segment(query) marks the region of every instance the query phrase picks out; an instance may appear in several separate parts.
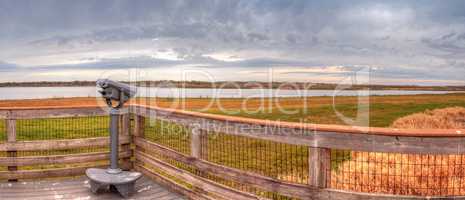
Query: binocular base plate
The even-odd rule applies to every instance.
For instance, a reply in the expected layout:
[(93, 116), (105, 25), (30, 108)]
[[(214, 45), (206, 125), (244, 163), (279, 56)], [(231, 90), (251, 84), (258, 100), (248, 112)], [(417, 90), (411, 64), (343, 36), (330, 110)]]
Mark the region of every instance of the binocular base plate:
[(86, 170), (86, 174), (90, 181), (91, 190), (93, 193), (97, 193), (101, 190), (109, 188), (110, 191), (117, 192), (125, 198), (129, 197), (130, 195), (134, 193), (134, 187), (135, 183), (142, 175), (141, 173), (137, 172), (122, 171), (116, 174), (108, 173), (106, 169), (91, 168)]

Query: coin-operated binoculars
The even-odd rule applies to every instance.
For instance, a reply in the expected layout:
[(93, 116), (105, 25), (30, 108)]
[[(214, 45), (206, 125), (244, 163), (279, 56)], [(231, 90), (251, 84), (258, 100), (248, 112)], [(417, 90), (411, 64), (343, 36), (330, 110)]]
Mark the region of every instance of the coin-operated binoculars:
[(105, 100), (110, 110), (110, 167), (106, 169), (91, 168), (86, 170), (86, 174), (90, 181), (91, 189), (93, 193), (97, 193), (101, 189), (105, 189), (109, 187), (111, 191), (116, 191), (126, 198), (134, 192), (134, 183), (140, 178), (142, 174), (138, 172), (122, 171), (118, 166), (118, 153), (119, 141), (118, 126), (119, 118), (122, 114), (121, 109), (126, 102), (131, 98), (134, 97), (137, 91), (135, 88), (125, 84), (105, 79), (99, 79), (97, 82), (97, 86), (101, 88), (100, 92)]

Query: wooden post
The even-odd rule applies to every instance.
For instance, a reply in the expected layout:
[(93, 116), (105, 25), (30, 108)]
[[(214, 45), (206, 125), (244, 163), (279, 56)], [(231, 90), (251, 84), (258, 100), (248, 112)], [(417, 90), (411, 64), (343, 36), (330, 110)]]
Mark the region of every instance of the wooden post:
[[(206, 148), (206, 144), (204, 141), (204, 137), (207, 136), (207, 132), (194, 128), (190, 130), (191, 144), (191, 156), (197, 159), (206, 159), (206, 153), (205, 155)], [(197, 185), (193, 184), (193, 190), (197, 192), (202, 194), (206, 194), (206, 191), (203, 190), (202, 186)], [(197, 170), (196, 176), (197, 175), (201, 177), (207, 177), (208, 174), (206, 172), (201, 170)]]
[(201, 130), (201, 159), (208, 160), (208, 131)]
[(135, 116), (134, 133), (134, 137), (140, 137), (144, 138), (145, 121), (145, 117), (137, 115)]
[(203, 130), (200, 130), (192, 129), (190, 133), (191, 135), (191, 156), (200, 159), (204, 159), (205, 161), (208, 157), (208, 150), (207, 146), (208, 142), (208, 132)]
[(120, 122), (121, 129), (120, 134), (123, 135), (129, 135), (130, 121), (129, 117), (130, 117), (129, 113), (124, 113), (126, 114), (121, 115), (121, 124)]
[(331, 161), (330, 159), (331, 155), (331, 150), (326, 148), (309, 147), (309, 161), (308, 159), (309, 165), (309, 185), (320, 188), (327, 188), (328, 186), (327, 184), (330, 179)]
[[(134, 117), (134, 125), (133, 136), (133, 140), (134, 142), (137, 137), (145, 138), (145, 117), (135, 114)], [(135, 157), (135, 152), (138, 151), (144, 151), (140, 148), (139, 148), (136, 146), (133, 152), (132, 158), (133, 157)], [(135, 166), (136, 165), (136, 161), (134, 158), (133, 166)]]
[(191, 155), (192, 157), (200, 159), (202, 156), (202, 144), (201, 135), (201, 131), (196, 129), (192, 129), (190, 132), (191, 136)]
[[(130, 117), (129, 113), (124, 113), (126, 114), (122, 114), (120, 118), (120, 129), (119, 134), (122, 136), (129, 136), (130, 132), (129, 133), (130, 123)], [(129, 166), (131, 169), (132, 167), (131, 158), (124, 158), (123, 160), (122, 158), (122, 163), (125, 163), (121, 166)], [(129, 144), (122, 144), (121, 147), (120, 151), (127, 151), (131, 149), (131, 145)], [(124, 170), (128, 170), (130, 169), (126, 169)]]
[[(10, 119), (8, 116), (8, 119), (6, 119), (7, 140), (7, 142), (16, 142), (16, 120), (14, 119)], [(15, 157), (17, 156), (17, 152), (15, 151), (7, 151), (7, 157)], [(8, 171), (17, 171), (17, 166), (8, 166)], [(8, 181), (12, 182), (16, 182), (18, 180), (16, 179), (9, 179)]]

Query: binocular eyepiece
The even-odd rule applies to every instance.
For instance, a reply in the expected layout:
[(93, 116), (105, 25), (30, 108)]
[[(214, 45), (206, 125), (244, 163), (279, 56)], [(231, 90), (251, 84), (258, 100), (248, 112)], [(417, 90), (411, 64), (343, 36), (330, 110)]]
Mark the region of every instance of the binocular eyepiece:
[[(103, 98), (105, 98), (106, 102), (107, 103), (109, 107), (116, 108), (121, 108), (125, 102), (126, 102), (131, 98), (135, 96), (137, 92), (136, 88), (126, 84), (122, 83), (121, 83), (107, 79), (99, 79), (96, 83), (98, 87), (100, 87), (99, 93), (101, 93)], [(117, 101), (119, 105), (115, 106), (113, 106), (112, 101)]]

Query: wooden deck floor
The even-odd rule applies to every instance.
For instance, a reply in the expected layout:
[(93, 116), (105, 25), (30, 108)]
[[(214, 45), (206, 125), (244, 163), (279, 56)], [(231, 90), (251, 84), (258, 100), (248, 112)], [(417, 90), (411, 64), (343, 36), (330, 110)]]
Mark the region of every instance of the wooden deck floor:
[[(78, 178), (42, 181), (22, 182), (4, 182), (0, 183), (0, 200), (49, 200), (53, 199), (72, 200), (102, 200), (125, 199), (117, 194), (106, 192), (108, 191), (102, 192), (96, 195), (90, 192), (90, 186), (88, 180), (84, 177)], [(127, 199), (142, 200), (176, 200), (187, 199), (178, 194), (171, 192), (149, 179), (149, 178), (144, 177), (136, 182), (136, 193)]]

